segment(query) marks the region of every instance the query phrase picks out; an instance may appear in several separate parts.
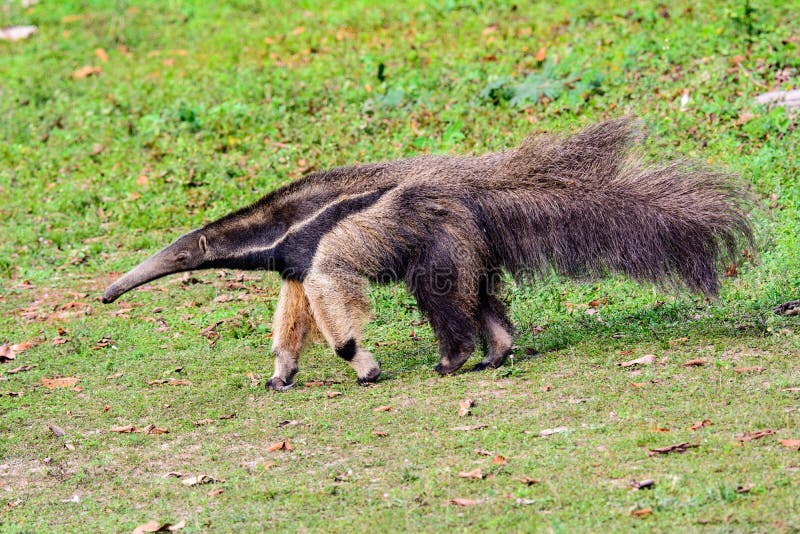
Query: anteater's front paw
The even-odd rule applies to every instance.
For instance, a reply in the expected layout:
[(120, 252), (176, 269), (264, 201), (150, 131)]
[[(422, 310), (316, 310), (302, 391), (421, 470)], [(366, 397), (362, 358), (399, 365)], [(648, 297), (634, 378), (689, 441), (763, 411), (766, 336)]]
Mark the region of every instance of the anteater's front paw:
[(454, 372), (458, 370), (458, 367), (454, 367), (449, 365), (445, 365), (441, 362), (434, 367), (435, 371), (442, 376), (453, 374)]
[(478, 363), (473, 367), (472, 367), (471, 371), (476, 372), (482, 371), (488, 368), (492, 367), (490, 363), (485, 361), (482, 361)]
[(274, 376), (268, 380), (266, 384), (266, 388), (278, 391), (285, 391), (291, 389), (294, 385), (294, 383), (287, 384), (281, 377)]
[(358, 377), (357, 380), (358, 385), (367, 386), (378, 381), (379, 376), (380, 378), (381, 371), (380, 366), (373, 368), (363, 377)]

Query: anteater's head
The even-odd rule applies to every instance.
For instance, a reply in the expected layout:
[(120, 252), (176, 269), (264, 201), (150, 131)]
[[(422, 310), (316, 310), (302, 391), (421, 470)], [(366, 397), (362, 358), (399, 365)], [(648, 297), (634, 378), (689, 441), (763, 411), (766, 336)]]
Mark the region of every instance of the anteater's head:
[(126, 292), (148, 282), (167, 275), (202, 268), (210, 261), (209, 243), (208, 238), (201, 229), (187, 233), (170, 245), (143, 262), (120, 278), (107, 288), (102, 298), (102, 303), (110, 303)]

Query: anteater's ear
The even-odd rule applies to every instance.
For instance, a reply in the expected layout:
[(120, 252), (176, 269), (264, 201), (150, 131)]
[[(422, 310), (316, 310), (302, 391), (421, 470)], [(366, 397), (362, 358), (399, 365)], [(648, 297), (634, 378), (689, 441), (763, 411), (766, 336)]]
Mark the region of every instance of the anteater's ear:
[(198, 245), (203, 254), (206, 255), (208, 247), (207, 246), (207, 240), (205, 236), (206, 235), (201, 234), (198, 241)]

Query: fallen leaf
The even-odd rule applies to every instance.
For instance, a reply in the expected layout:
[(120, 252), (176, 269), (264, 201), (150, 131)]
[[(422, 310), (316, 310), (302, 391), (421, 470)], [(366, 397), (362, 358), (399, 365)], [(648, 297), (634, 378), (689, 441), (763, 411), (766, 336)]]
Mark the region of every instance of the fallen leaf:
[(787, 388), (783, 388), (779, 391), (784, 392), (800, 392), (800, 387), (791, 387)]
[(23, 395), (23, 391), (13, 392), (15, 391), (8, 391), (3, 394), (10, 397), (20, 397)]
[(98, 59), (103, 62), (107, 62), (109, 58), (107, 52), (102, 48), (96, 48), (94, 52)]
[(80, 380), (76, 377), (59, 377), (51, 379), (46, 378), (42, 377), (41, 381), (44, 386), (49, 389), (59, 388), (66, 387), (73, 387)]
[(197, 476), (191, 477), (181, 480), (181, 484), (189, 487), (194, 486), (212, 483), (216, 483), (220, 481), (208, 475), (203, 474)]
[(745, 494), (750, 492), (755, 486), (753, 483), (747, 483), (747, 484), (739, 486), (735, 489), (735, 493), (740, 494)]
[(496, 455), (492, 460), (491, 464), (498, 465), (503, 465), (507, 463), (507, 459), (504, 456), (500, 455)]
[(388, 405), (383, 405), (375, 408), (373, 408), (373, 412), (388, 412), (393, 410), (392, 406)]
[(649, 430), (651, 431), (649, 432), (656, 433), (666, 433), (670, 432), (670, 429), (661, 427), (657, 427)]
[(236, 417), (236, 413), (231, 413), (225, 415), (219, 416), (219, 420), (228, 420), (233, 419)]
[(143, 433), (152, 435), (169, 433), (170, 432), (166, 429), (160, 428), (152, 424), (151, 424), (141, 430)]
[(272, 461), (268, 461), (263, 464), (263, 468), (266, 470), (268, 470), (276, 466), (277, 465), (276, 462)]
[(557, 427), (550, 429), (545, 429), (541, 431), (536, 435), (539, 437), (546, 437), (555, 434), (569, 431), (567, 427)]
[(118, 433), (132, 433), (136, 431), (136, 427), (132, 425), (125, 425), (123, 426), (112, 427), (109, 431), (111, 432)]
[(116, 379), (122, 377), (124, 373), (120, 372), (119, 372), (112, 375), (106, 377), (106, 380), (111, 380)]
[(747, 442), (751, 441), (775, 434), (774, 430), (768, 429), (763, 429), (765, 430), (751, 431), (742, 433), (737, 435), (737, 439), (741, 442)]
[(37, 26), (27, 25), (25, 26), (15, 26), (0, 28), (0, 40), (11, 41), (11, 42), (21, 40), (27, 39), (37, 31)]
[(652, 508), (648, 507), (644, 508), (631, 510), (630, 514), (631, 516), (640, 517), (652, 514)]
[(289, 441), (283, 441), (277, 442), (270, 445), (267, 450), (269, 452), (274, 452), (279, 450), (292, 451), (293, 447)]
[(463, 417), (467, 416), (471, 414), (470, 408), (475, 405), (475, 401), (471, 399), (467, 399), (459, 402), (459, 407), (458, 416)]
[(781, 439), (780, 442), (783, 446), (800, 450), (800, 439)]
[(474, 449), (473, 452), (478, 455), (483, 456), (490, 456), (493, 454), (492, 453), (486, 450), (480, 449)]
[(48, 425), (48, 426), (55, 436), (60, 437), (66, 436), (66, 432), (61, 428), (56, 425), (52, 424)]
[(67, 499), (62, 499), (60, 502), (65, 504), (70, 503), (80, 503), (80, 499), (78, 495), (74, 494), (71, 498)]
[(297, 425), (300, 423), (298, 420), (285, 420), (278, 423), (277, 428), (281, 428), (286, 426), (290, 426)]
[(638, 481), (634, 479), (635, 480), (631, 480), (630, 485), (636, 490), (648, 489), (652, 489), (655, 485), (655, 481), (651, 479), (647, 479), (642, 481)]
[(380, 437), (385, 437), (389, 435), (389, 433), (385, 431), (374, 431), (371, 433), (375, 436)]
[(73, 79), (80, 79), (99, 74), (102, 72), (102, 68), (98, 66), (92, 66), (88, 65), (75, 70), (72, 74)]
[(709, 426), (713, 423), (710, 420), (706, 419), (704, 420), (695, 422), (690, 428), (689, 426), (689, 430), (694, 431), (707, 426)]
[(65, 338), (60, 336), (56, 336), (58, 337), (53, 338), (52, 343), (54, 345), (59, 345), (64, 344), (68, 342), (68, 339)]
[(185, 527), (185, 519), (175, 524), (166, 523), (162, 523), (154, 520), (136, 527), (132, 533), (133, 534), (142, 534), (154, 532), (173, 532), (181, 529)]
[(674, 452), (678, 453), (682, 453), (686, 452), (690, 448), (695, 448), (699, 446), (695, 444), (685, 443), (680, 444), (672, 445), (660, 448), (650, 449), (648, 455), (653, 456), (659, 454), (666, 454)]
[(37, 365), (33, 364), (35, 365), (25, 365), (14, 368), (7, 371), (4, 373), (9, 375), (18, 373), (28, 371), (36, 367)]
[(154, 379), (156, 380), (147, 381), (146, 384), (149, 385), (159, 385), (164, 384), (176, 386), (180, 385), (182, 386), (191, 385), (190, 381), (183, 379)]
[(543, 385), (545, 386), (541, 386), (540, 390), (543, 392), (547, 392), (552, 390), (552, 386), (548, 385)]
[(529, 486), (540, 483), (541, 481), (526, 475), (521, 477), (514, 479), (524, 484)]
[(647, 354), (640, 358), (624, 362), (618, 363), (618, 366), (623, 367), (628, 367), (636, 365), (651, 365), (657, 360), (657, 356), (653, 354)]
[(694, 359), (687, 361), (680, 365), (682, 367), (691, 367), (707, 365), (708, 361), (701, 359)]
[(766, 368), (759, 366), (754, 366), (752, 367), (743, 367), (733, 368), (734, 372), (741, 373), (760, 373), (766, 370)]
[(543, 46), (538, 50), (534, 56), (534, 60), (538, 62), (542, 62), (545, 61), (547, 48)]
[(480, 467), (468, 472), (458, 472), (458, 476), (462, 478), (466, 478), (476, 480), (481, 480), (485, 478), (485, 473), (484, 475)]
[(224, 493), (224, 488), (218, 488), (208, 492), (207, 495), (210, 497), (212, 497), (220, 495)]
[(194, 420), (194, 425), (197, 426), (203, 426), (214, 423), (216, 421), (213, 419), (203, 419), (195, 421)]
[(479, 424), (477, 425), (459, 426), (451, 428), (451, 430), (456, 431), (469, 431), (476, 430), (484, 428), (485, 428), (489, 425), (483, 424)]
[(326, 394), (327, 398), (334, 398), (342, 395), (342, 393), (338, 391), (327, 391)]
[(483, 501), (463, 498), (454, 498), (445, 502), (446, 505), (454, 505), (463, 507), (474, 506), (479, 504)]

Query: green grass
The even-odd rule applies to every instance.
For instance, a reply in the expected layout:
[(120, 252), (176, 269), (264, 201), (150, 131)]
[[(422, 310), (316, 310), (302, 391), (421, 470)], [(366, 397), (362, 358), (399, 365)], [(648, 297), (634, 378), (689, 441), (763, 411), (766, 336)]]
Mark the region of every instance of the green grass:
[[(800, 438), (799, 394), (780, 389), (800, 386), (800, 349), (796, 318), (774, 316), (770, 307), (800, 295), (800, 208), (798, 114), (753, 105), (756, 93), (800, 86), (800, 2), (602, 2), (523, 3), (465, 1), (325, 2), (295, 7), (241, 0), (216, 7), (210, 2), (46, 1), (24, 10), (17, 1), (0, 5), (0, 26), (35, 23), (40, 31), (27, 41), (0, 44), (0, 342), (41, 341), (0, 368), (0, 531), (127, 531), (150, 520), (187, 523), (184, 531), (369, 530), (625, 531), (632, 530), (790, 531), (800, 529), (800, 453), (780, 445), (779, 439)], [(262, 387), (272, 370), (268, 337), (279, 281), (272, 273), (236, 280), (237, 273), (194, 273), (199, 285), (168, 279), (104, 307), (98, 297), (111, 280), (181, 233), (244, 205), (309, 170), (430, 153), (481, 152), (511, 147), (533, 131), (566, 131), (627, 112), (642, 116), (653, 135), (646, 148), (656, 158), (676, 156), (700, 159), (739, 174), (751, 187), (759, 252), (757, 262), (742, 261), (716, 301), (665, 292), (617, 278), (592, 284), (551, 280), (509, 290), (519, 349), (512, 364), (496, 371), (438, 379), (436, 340), (402, 287), (380, 287), (370, 292), (375, 316), (364, 335), (385, 368), (385, 379), (373, 388), (357, 388), (352, 372), (321, 344), (301, 359), (300, 386), (280, 395)], [(169, 471), (220, 478), (215, 486), (184, 487)], [(164, 435), (115, 434), (108, 429), (126, 424), (167, 428)], [(81, 390), (44, 388), (41, 378), (78, 376)], [(634, 372), (615, 364), (650, 353), (662, 362)], [(682, 454), (648, 457), (649, 449), (685, 442), (699, 445)], [(737, 433), (771, 428), (777, 435), (741, 444)], [(88, 64), (102, 67), (101, 74), (76, 80), (71, 73)], [(212, 346), (200, 330), (219, 321), (219, 339)], [(592, 316), (581, 305), (602, 297), (609, 303)], [(458, 418), (458, 402), (475, 399), (472, 416)], [(186, 378), (188, 386), (146, 385), (162, 378)], [(443, 504), (456, 496), (482, 501), (466, 508)], [(629, 481), (655, 479), (653, 490), (632, 491)], [(287, 438), (295, 451), (267, 452), (269, 445)], [(478, 466), (489, 476), (481, 481), (457, 477)], [(199, 427), (194, 421), (236, 413), (235, 417)], [(737, 373), (735, 367), (764, 366), (763, 373)], [(703, 367), (680, 367), (694, 357), (709, 361)], [(537, 433), (557, 426), (569, 429), (545, 438)], [(692, 432), (689, 426), (706, 418), (714, 424)], [(321, 379), (334, 382), (318, 388), (302, 386)], [(628, 512), (645, 507), (653, 512), (638, 518)], [(30, 371), (8, 374), (17, 365), (34, 365)], [(528, 487), (517, 480), (525, 475), (540, 481)], [(452, 429), (464, 425), (486, 425), (470, 432)], [(60, 426), (67, 434), (56, 438), (49, 425)]]

